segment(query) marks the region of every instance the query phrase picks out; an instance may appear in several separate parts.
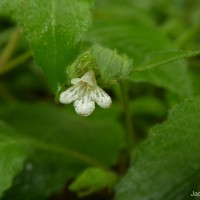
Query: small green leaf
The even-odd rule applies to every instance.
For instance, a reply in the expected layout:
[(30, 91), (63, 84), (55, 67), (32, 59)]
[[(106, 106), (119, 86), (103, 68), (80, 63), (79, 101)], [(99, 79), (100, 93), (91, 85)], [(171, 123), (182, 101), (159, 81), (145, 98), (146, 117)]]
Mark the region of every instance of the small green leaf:
[[(26, 162), (23, 171), (15, 180), (13, 186), (6, 194), (4, 200), (13, 199), (13, 195), (20, 199), (41, 200), (55, 192), (61, 190), (65, 183), (70, 179), (81, 173), (86, 167), (93, 166), (107, 168), (115, 163), (116, 163), (119, 151), (122, 146), (123, 140), (122, 128), (117, 124), (116, 116), (110, 115), (110, 111), (104, 110), (96, 111), (92, 118), (88, 118), (86, 119), (78, 116), (64, 107), (61, 108), (46, 104), (32, 104), (30, 105), (15, 105), (7, 107), (5, 106), (0, 108), (0, 117), (2, 118), (19, 132), (21, 134), (15, 138), (16, 144), (23, 149), (33, 149), (34, 151), (29, 157)], [(11, 144), (10, 149), (14, 148)], [(98, 117), (98, 114), (104, 117)]]
[(21, 27), (32, 48), (37, 64), (42, 68), (52, 90), (52, 91), (56, 92), (58, 90), (58, 86), (65, 81), (65, 72), (66, 66), (70, 64), (77, 54), (79, 43), (84, 32), (90, 27), (91, 21), (91, 13), (92, 1), (84, 0), (63, 0), (57, 1), (51, 0), (47, 1), (35, 0), (17, 0), (13, 1), (5, 0), (7, 8), (11, 10), (12, 14)]
[(116, 200), (133, 200), (131, 199), (139, 200), (143, 199), (147, 200), (158, 199), (172, 200), (176, 199), (180, 200), (185, 199), (191, 199), (192, 191), (197, 191), (199, 183), (200, 173), (199, 175), (200, 167), (200, 101), (200, 97), (195, 97), (186, 101), (175, 108), (170, 113), (168, 119), (166, 122), (151, 129), (149, 138), (134, 150), (132, 163), (127, 174), (118, 185), (116, 189)]
[(96, 168), (92, 167), (94, 168), (89, 168), (85, 170), (82, 174), (79, 175), (73, 183), (69, 187), (71, 191), (77, 192), (80, 197), (88, 195), (106, 188), (110, 189), (109, 190), (113, 188), (117, 181), (117, 177), (116, 174), (112, 173), (113, 172), (106, 171), (100, 168)]
[(0, 178), (0, 196), (2, 196), (3, 192), (11, 186), (13, 179), (23, 168), (23, 163), (29, 153), (26, 148), (23, 148), (21, 144), (18, 143), (16, 139), (16, 133), (10, 128), (1, 121), (0, 122)]

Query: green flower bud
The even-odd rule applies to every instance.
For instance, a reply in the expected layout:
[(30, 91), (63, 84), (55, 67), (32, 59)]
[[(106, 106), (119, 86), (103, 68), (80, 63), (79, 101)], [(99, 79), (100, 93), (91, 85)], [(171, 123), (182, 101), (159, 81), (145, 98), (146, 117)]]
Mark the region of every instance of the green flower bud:
[(132, 63), (132, 61), (125, 55), (119, 55), (114, 49), (114, 51), (103, 47), (99, 45), (94, 45), (90, 49), (79, 56), (78, 57), (72, 65), (68, 67), (67, 74), (69, 78), (69, 80), (76, 77), (80, 77), (87, 72), (87, 71), (92, 70), (94, 71), (98, 82), (103, 85), (109, 85), (115, 83), (119, 80), (121, 79), (125, 79), (128, 75), (130, 71)]

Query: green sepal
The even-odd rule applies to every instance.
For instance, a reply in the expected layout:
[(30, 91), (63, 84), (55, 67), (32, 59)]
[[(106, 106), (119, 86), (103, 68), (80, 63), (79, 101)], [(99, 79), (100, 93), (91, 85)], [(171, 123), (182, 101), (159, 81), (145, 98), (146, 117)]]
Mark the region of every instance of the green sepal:
[(123, 79), (127, 78), (127, 77), (130, 72), (131, 67), (133, 63), (132, 61), (127, 55), (123, 54), (124, 55), (119, 55), (116, 50), (111, 50), (107, 48), (105, 48), (99, 45), (94, 45), (91, 49), (91, 55), (95, 58), (101, 77), (104, 81), (117, 80)]
[(81, 77), (84, 74), (88, 71), (90, 70), (94, 70), (97, 74), (98, 72), (98, 68), (95, 60), (92, 56), (90, 50), (87, 51), (79, 55), (75, 61), (67, 68), (67, 72), (68, 80), (69, 81), (73, 78)]

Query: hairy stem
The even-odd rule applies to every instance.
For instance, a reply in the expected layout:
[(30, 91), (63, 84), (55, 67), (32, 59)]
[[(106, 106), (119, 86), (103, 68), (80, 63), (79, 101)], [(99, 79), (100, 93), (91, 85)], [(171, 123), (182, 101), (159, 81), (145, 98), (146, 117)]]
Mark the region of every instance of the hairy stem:
[(126, 130), (125, 134), (127, 146), (127, 152), (130, 157), (130, 155), (134, 145), (134, 133), (132, 123), (132, 119), (131, 110), (129, 104), (129, 97), (127, 91), (127, 87), (126, 89), (125, 85), (123, 81), (120, 81), (120, 87), (122, 95), (123, 102), (124, 108), (125, 117), (126, 125)]

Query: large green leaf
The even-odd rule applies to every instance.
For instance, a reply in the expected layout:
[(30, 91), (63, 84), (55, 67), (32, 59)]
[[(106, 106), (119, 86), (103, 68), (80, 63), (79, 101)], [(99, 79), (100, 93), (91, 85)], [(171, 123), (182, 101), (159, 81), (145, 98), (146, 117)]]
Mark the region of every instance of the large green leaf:
[[(18, 197), (21, 199), (40, 200), (54, 192), (61, 190), (64, 185), (69, 179), (74, 177), (88, 166), (96, 166), (104, 168), (114, 164), (117, 159), (119, 151), (121, 147), (123, 138), (121, 129), (115, 120), (113, 116), (109, 115), (109, 111), (103, 110), (94, 114), (92, 118), (88, 118), (86, 119), (70, 113), (69, 111), (57, 107), (44, 104), (38, 104), (34, 105), (22, 105), (10, 107), (1, 107), (0, 116), (21, 133), (20, 139), (16, 139), (16, 143), (22, 148), (30, 148), (35, 150), (31, 157), (30, 156), (25, 164), (23, 172), (17, 177), (12, 188), (5, 196), (5, 200), (13, 199), (13, 195)], [(22, 137), (26, 138), (22, 144), (21, 140)], [(104, 118), (98, 119), (100, 115), (104, 115)]]
[[(96, 8), (98, 15), (97, 15), (92, 29), (87, 35), (85, 41), (93, 43), (98, 43), (104, 46), (106, 46), (112, 49), (117, 49), (121, 53), (126, 53), (129, 57), (133, 59), (133, 70), (136, 69), (139, 71), (140, 67), (144, 68), (144, 65), (150, 64), (155, 66), (164, 65), (159, 68), (150, 69), (145, 71), (135, 73), (131, 73), (129, 77), (131, 81), (143, 81), (152, 83), (158, 86), (164, 87), (172, 91), (181, 96), (186, 96), (192, 93), (192, 89), (189, 77), (187, 71), (186, 64), (184, 60), (167, 64), (165, 64), (169, 61), (173, 61), (182, 57), (177, 58), (177, 55), (181, 55), (176, 46), (164, 35), (154, 26), (142, 22), (133, 16), (128, 16), (131, 18), (123, 17), (119, 20), (116, 20), (116, 13), (112, 13), (112, 6), (110, 5), (106, 7)], [(168, 53), (171, 52), (171, 55)]]
[(13, 178), (19, 171), (23, 169), (23, 163), (25, 159), (29, 152), (28, 152), (26, 148), (22, 148), (24, 147), (17, 141), (15, 132), (1, 121), (0, 122), (0, 196), (2, 196), (3, 192), (8, 188), (11, 186)]
[(14, 17), (21, 27), (24, 33), (32, 48), (37, 64), (42, 68), (53, 91), (56, 92), (58, 89), (59, 84), (63, 84), (65, 80), (65, 69), (68, 64), (73, 60), (76, 55), (78, 48), (78, 44), (81, 38), (83, 33), (90, 27), (91, 21), (91, 8), (92, 0), (58, 0), (60, 1), (51, 0), (47, 1), (43, 0), (14, 0), (16, 1), (3, 0), (7, 8), (11, 10)]
[(191, 199), (191, 195), (192, 191), (197, 191), (199, 183), (200, 161), (200, 97), (195, 97), (186, 101), (175, 108), (170, 112), (168, 120), (164, 123), (153, 128), (150, 132), (149, 138), (134, 150), (133, 155), (133, 159), (129, 170), (127, 174), (118, 185), (117, 188), (116, 200), (143, 200), (141, 199), (150, 200), (154, 199), (159, 200), (174, 200)]

